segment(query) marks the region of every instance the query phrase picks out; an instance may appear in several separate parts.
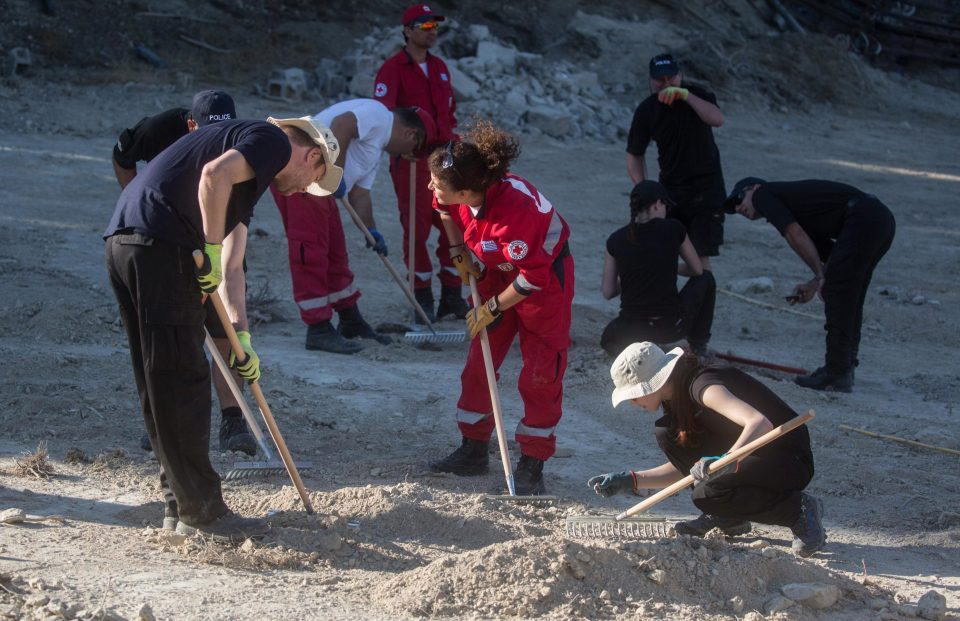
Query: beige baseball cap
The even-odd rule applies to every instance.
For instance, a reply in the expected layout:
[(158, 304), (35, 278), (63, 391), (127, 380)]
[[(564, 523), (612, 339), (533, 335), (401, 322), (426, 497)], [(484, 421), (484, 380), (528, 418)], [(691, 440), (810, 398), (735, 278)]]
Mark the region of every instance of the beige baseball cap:
[(654, 393), (665, 385), (678, 361), (685, 351), (681, 348), (677, 347), (666, 353), (658, 346), (651, 342), (632, 343), (615, 359), (610, 371), (615, 387), (612, 396), (613, 408), (624, 401), (645, 396)]
[(310, 137), (321, 149), (326, 166), (326, 173), (320, 180), (307, 187), (307, 193), (318, 196), (326, 196), (334, 193), (340, 185), (343, 175), (343, 169), (335, 164), (339, 156), (340, 150), (338, 141), (330, 129), (312, 117), (306, 116), (298, 118), (278, 119), (268, 116), (267, 121), (280, 127), (285, 126), (295, 127), (307, 133)]

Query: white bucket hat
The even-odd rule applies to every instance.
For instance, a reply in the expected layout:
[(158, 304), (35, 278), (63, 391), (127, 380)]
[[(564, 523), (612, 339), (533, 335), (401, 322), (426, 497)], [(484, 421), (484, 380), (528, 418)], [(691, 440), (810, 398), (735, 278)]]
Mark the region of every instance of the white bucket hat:
[(648, 342), (630, 344), (613, 362), (610, 373), (615, 386), (612, 396), (613, 407), (618, 406), (623, 401), (641, 397), (654, 393), (665, 385), (672, 372), (674, 367), (684, 353), (683, 348), (677, 347), (666, 353), (654, 343)]
[(312, 117), (307, 116), (298, 118), (278, 119), (268, 116), (267, 121), (280, 127), (287, 126), (295, 127), (307, 133), (317, 146), (321, 148), (326, 166), (326, 174), (317, 182), (313, 183), (305, 189), (307, 193), (318, 196), (326, 196), (334, 193), (339, 187), (343, 174), (343, 169), (335, 164), (339, 156), (340, 150), (338, 141), (330, 129)]

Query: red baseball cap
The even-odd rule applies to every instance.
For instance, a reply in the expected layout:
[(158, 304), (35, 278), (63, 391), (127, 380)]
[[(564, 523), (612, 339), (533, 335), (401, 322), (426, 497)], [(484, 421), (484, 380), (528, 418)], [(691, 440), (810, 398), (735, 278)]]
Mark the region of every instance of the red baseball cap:
[(416, 4), (409, 7), (403, 14), (402, 21), (402, 25), (406, 26), (418, 21), (426, 21), (426, 19), (432, 19), (436, 21), (444, 21), (445, 17), (434, 13), (428, 5), (424, 4)]
[(416, 110), (419, 117), (424, 126), (425, 132), (425, 137), (422, 149), (427, 150), (438, 142), (439, 138), (439, 130), (432, 116), (425, 110), (417, 106)]

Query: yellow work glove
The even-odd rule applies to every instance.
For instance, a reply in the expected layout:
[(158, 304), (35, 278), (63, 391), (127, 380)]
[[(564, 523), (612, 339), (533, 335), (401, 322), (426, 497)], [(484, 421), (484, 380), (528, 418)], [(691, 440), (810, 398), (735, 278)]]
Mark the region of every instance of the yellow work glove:
[(665, 105), (671, 105), (678, 100), (686, 100), (689, 95), (688, 89), (679, 87), (669, 86), (658, 92), (658, 100)]
[(466, 320), (469, 333), (471, 339), (476, 337), (481, 331), (486, 328), (501, 316), (497, 297), (493, 296), (478, 308), (470, 309), (466, 317)]
[(247, 331), (238, 331), (237, 336), (243, 350), (246, 355), (245, 359), (237, 362), (235, 353), (231, 350), (229, 361), (229, 367), (236, 368), (241, 377), (251, 382), (256, 382), (260, 377), (260, 373), (259, 358), (253, 349), (251, 343), (251, 334)]
[(221, 263), (222, 244), (215, 244), (205, 243), (203, 251), (204, 257), (203, 267), (197, 269), (197, 279), (200, 287), (203, 292), (209, 294), (216, 291), (223, 278)]
[(465, 244), (460, 244), (455, 246), (451, 246), (449, 251), (451, 259), (461, 278), (463, 285), (469, 285), (469, 276), (473, 275), (475, 279), (479, 279), (481, 275), (479, 268), (472, 258), (469, 249), (466, 248)]

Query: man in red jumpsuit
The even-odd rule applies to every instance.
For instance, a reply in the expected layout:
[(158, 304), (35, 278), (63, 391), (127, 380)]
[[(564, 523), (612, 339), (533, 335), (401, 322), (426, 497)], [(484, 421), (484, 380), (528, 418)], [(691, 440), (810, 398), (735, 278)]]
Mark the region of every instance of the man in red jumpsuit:
[[(574, 263), (568, 247), (569, 227), (550, 202), (529, 182), (510, 173), (486, 189), (479, 208), (453, 203), (456, 199), (435, 180), (432, 184), (441, 216), (462, 231), (464, 249), (478, 259), (484, 273), (477, 286), (482, 299), (487, 300), (479, 310), (494, 315), (487, 328), (494, 365), (498, 370), (518, 333), (523, 363), (518, 383), (525, 413), (515, 433), (522, 454), (515, 473), (517, 494), (543, 494), (542, 466), (555, 453), (555, 429), (562, 415), (563, 376), (566, 368), (574, 284)], [(481, 474), (487, 470), (487, 445), (495, 427), (480, 340), (473, 339), (461, 377), (462, 387), (456, 417), (464, 444), (446, 458), (430, 465), (433, 470), (464, 475)], [(471, 334), (478, 332), (476, 319), (468, 318)]]
[[(432, 116), (438, 129), (437, 143), (441, 144), (457, 138), (454, 132), (457, 122), (454, 115), (456, 104), (448, 70), (445, 62), (428, 51), (436, 44), (439, 27), (445, 16), (435, 14), (427, 4), (417, 4), (409, 7), (403, 14), (402, 21), (405, 46), (396, 54), (385, 61), (375, 80), (374, 98), (391, 109), (402, 107), (419, 107)], [(437, 214), (432, 208), (432, 194), (427, 188), (430, 178), (426, 157), (413, 161), (395, 157), (390, 159), (390, 172), (397, 198), (400, 218), (404, 233), (403, 245), (405, 264), (410, 265), (408, 237), (409, 233), (410, 166), (416, 167), (416, 192), (414, 265), (416, 298), (431, 320), (449, 315), (464, 319), (467, 308), (461, 293), (461, 282), (449, 256), (449, 245)], [(435, 314), (431, 280), (433, 268), (427, 244), (433, 226), (440, 231), (436, 253), (440, 265), (439, 278), (441, 285), (440, 301)]]

